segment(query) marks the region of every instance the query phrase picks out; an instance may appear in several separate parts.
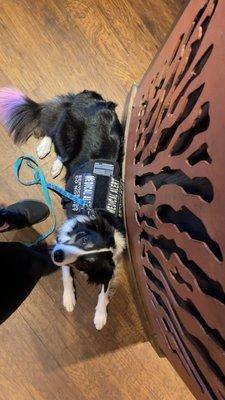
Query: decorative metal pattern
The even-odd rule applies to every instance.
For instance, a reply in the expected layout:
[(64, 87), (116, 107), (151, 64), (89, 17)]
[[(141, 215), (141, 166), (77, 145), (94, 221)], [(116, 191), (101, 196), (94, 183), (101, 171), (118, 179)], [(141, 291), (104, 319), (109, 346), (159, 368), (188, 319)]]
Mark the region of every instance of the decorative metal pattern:
[(154, 63), (150, 67), (139, 86), (135, 97), (128, 130), (125, 171), (125, 209), (130, 253), (136, 278), (147, 316), (150, 320), (160, 345), (164, 352), (198, 399), (225, 399), (225, 219), (224, 215), (225, 197), (225, 156), (225, 75), (224, 71), (225, 59), (225, 0), (192, 0), (189, 4)]

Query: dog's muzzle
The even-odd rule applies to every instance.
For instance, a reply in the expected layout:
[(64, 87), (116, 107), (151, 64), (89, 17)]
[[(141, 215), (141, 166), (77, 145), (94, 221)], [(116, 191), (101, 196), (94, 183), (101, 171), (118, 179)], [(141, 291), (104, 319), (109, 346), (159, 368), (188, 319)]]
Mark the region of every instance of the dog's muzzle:
[(78, 247), (72, 245), (58, 244), (53, 248), (51, 255), (53, 261), (56, 265), (61, 266), (75, 263), (78, 258), (79, 257), (83, 255), (94, 254), (104, 252), (110, 252), (114, 253), (112, 248), (104, 248), (96, 250), (84, 250)]
[(77, 247), (71, 245), (57, 244), (53, 249), (51, 256), (54, 263), (59, 266), (70, 264), (74, 263), (80, 255), (84, 254), (84, 251)]

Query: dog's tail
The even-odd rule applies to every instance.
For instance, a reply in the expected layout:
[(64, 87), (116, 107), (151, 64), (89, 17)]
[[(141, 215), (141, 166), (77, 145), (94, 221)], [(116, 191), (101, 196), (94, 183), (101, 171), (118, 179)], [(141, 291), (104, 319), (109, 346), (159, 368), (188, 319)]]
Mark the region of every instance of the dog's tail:
[(19, 91), (15, 89), (9, 88), (2, 88), (0, 91), (0, 122), (4, 125), (7, 130), (12, 136), (15, 143), (20, 144), (24, 143), (28, 138), (35, 130), (39, 124), (39, 120), (41, 112), (42, 105), (37, 103), (29, 98)]

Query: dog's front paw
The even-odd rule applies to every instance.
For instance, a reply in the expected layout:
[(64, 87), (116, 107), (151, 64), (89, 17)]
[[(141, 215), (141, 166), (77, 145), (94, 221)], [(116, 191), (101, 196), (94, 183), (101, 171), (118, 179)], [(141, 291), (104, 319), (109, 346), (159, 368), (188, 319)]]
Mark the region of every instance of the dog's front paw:
[(51, 138), (47, 137), (44, 137), (40, 142), (37, 147), (36, 149), (38, 157), (41, 159), (45, 157), (49, 154), (51, 150), (52, 142)]
[(63, 167), (63, 164), (59, 158), (57, 158), (54, 162), (51, 169), (51, 174), (52, 178), (56, 178), (61, 172)]
[(68, 312), (72, 312), (74, 309), (76, 302), (76, 300), (74, 290), (64, 290), (63, 297), (63, 304), (66, 309)]
[(95, 327), (97, 330), (101, 330), (104, 326), (106, 324), (107, 318), (107, 312), (102, 311), (98, 311), (95, 313), (94, 322)]

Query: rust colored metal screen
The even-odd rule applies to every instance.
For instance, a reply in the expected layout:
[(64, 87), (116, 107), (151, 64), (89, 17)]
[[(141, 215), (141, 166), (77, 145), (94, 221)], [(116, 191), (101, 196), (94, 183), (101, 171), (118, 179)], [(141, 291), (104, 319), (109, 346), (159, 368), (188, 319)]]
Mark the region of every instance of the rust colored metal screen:
[(192, 0), (189, 4), (162, 49), (147, 72), (137, 90), (129, 122), (126, 152), (125, 175), (125, 210), (130, 254), (137, 283), (147, 317), (150, 322), (161, 348), (198, 399), (225, 399), (225, 0)]

